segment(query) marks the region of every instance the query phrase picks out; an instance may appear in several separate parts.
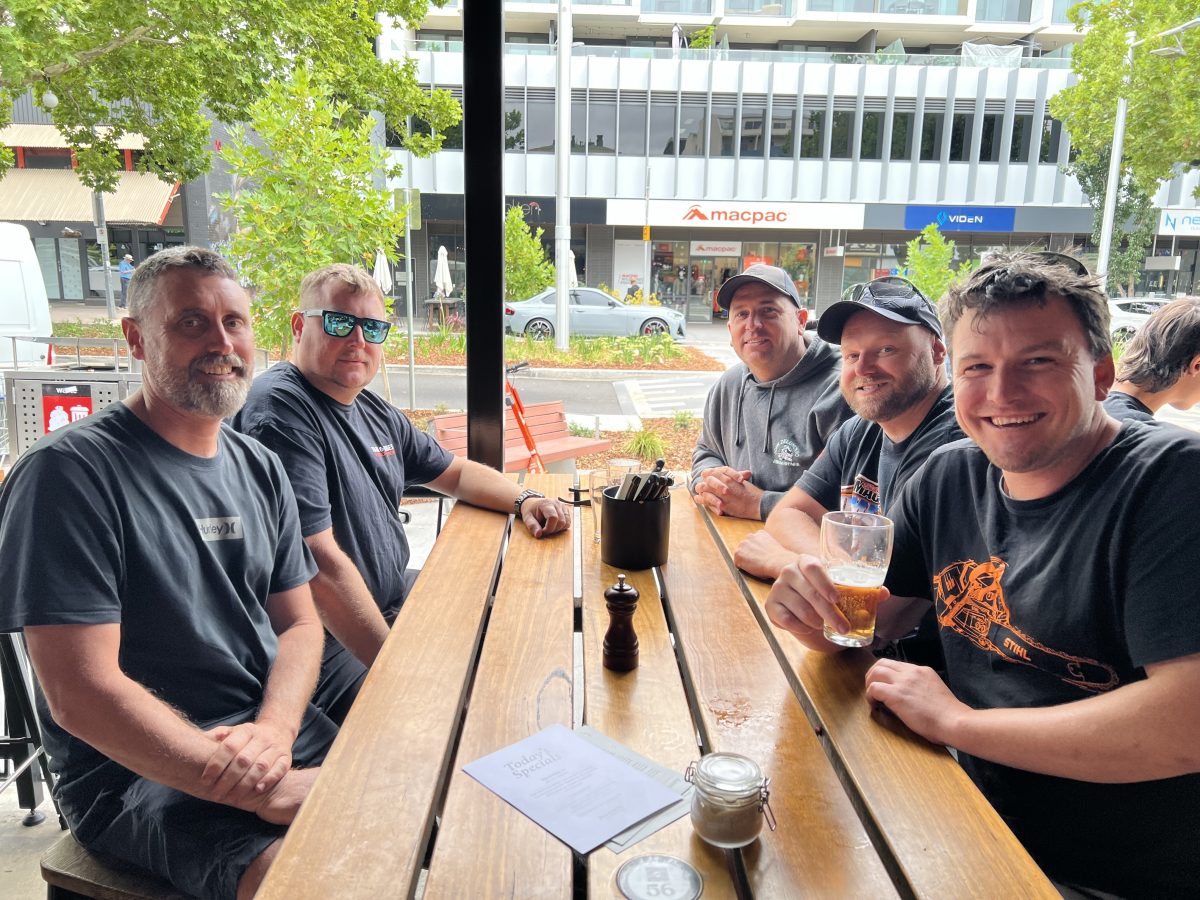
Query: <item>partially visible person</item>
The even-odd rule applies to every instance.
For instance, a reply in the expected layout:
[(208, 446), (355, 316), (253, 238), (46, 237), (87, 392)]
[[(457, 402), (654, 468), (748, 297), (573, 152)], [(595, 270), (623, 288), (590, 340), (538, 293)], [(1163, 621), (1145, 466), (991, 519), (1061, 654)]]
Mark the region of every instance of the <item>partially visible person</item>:
[(389, 326), (380, 289), (363, 268), (338, 263), (310, 273), (300, 285), (300, 309), (292, 315), (293, 361), (280, 363), (255, 379), (246, 404), (233, 421), (235, 427), (278, 453), (297, 497), (302, 533), (320, 568), (311, 589), (329, 635), (318, 685), (325, 713), (338, 722), (344, 719), (406, 596), (416, 573), (409, 570), (410, 549), (398, 508), (408, 486), (423, 485), (463, 501), (516, 516), (536, 538), (568, 529), (571, 517), (566, 503), (523, 488), (491, 468), (454, 456), (412, 425), (400, 411), (367, 388), (378, 371)]
[(699, 502), (718, 514), (764, 521), (782, 497), (822, 451), (831, 434), (852, 414), (838, 390), (840, 360), (836, 351), (818, 336), (804, 333), (808, 314), (787, 271), (773, 266), (755, 264), (723, 283), (716, 302), (729, 312), (730, 343), (741, 362), (724, 373), (711, 390), (706, 402), (701, 436), (693, 453), (690, 487)]
[(629, 303), (636, 301), (637, 296), (641, 289), (635, 275), (632, 279), (625, 296), (625, 302)]
[(254, 346), (248, 299), (229, 264), (209, 250), (178, 246), (153, 255), (136, 271), (130, 287), (130, 315), (121, 322), (133, 356), (143, 362), (142, 387), (128, 398), (47, 436), (16, 462), (0, 493), (0, 549), (7, 585), (0, 599), (0, 631), (23, 630), (39, 685), (38, 710), (63, 815), (84, 847), (150, 870), (192, 896), (211, 898), (252, 897), (338, 729), (309, 702), (319, 669), (323, 632), (307, 585), (316, 568), (301, 538), (294, 496), (276, 455), (221, 423), (243, 403), (252, 373)]
[(828, 308), (817, 325), (820, 338), (840, 347), (842, 362), (840, 385), (843, 397), (856, 414), (840, 426), (811, 468), (804, 472), (767, 519), (766, 528), (745, 539), (734, 554), (737, 565), (754, 576), (773, 580), (801, 552), (819, 555), (819, 523), (825, 512), (841, 509), (885, 514), (899, 489), (923, 464), (933, 450), (963, 436), (954, 416), (953, 398), (944, 364), (946, 352), (936, 310), (918, 289), (900, 278), (883, 278), (856, 287), (854, 293)]
[[(957, 418), (970, 439), (940, 448), (891, 505), (896, 540), (878, 621), (882, 636), (895, 635), (932, 600), (940, 625), (949, 687), (929, 668), (881, 659), (866, 674), (866, 700), (888, 708), (918, 735), (956, 749), (962, 765), (1043, 869), (1070, 897), (1194, 897), (1200, 876), (1196, 839), (1200, 832), (1200, 605), (1190, 601), (1195, 540), (1189, 517), (1200, 502), (1200, 434), (1111, 419), (1101, 403), (1114, 379), (1107, 302), (1096, 279), (1024, 254), (994, 256), (946, 295), (940, 317), (950, 339)], [(784, 570), (766, 602), (769, 616), (811, 648), (836, 651), (821, 635), (824, 622), (844, 633), (849, 625), (836, 609), (836, 592), (818, 558), (805, 555)]]
[(128, 300), (128, 288), (135, 269), (132, 255), (127, 253), (123, 257), (119, 264), (118, 269), (120, 284), (120, 300), (119, 304), (120, 308), (126, 308)]
[(1117, 365), (1116, 382), (1103, 403), (1109, 414), (1120, 420), (1131, 419), (1153, 421), (1156, 411), (1167, 405), (1185, 411), (1200, 401), (1200, 298), (1184, 298), (1173, 301), (1154, 312), (1126, 346)]

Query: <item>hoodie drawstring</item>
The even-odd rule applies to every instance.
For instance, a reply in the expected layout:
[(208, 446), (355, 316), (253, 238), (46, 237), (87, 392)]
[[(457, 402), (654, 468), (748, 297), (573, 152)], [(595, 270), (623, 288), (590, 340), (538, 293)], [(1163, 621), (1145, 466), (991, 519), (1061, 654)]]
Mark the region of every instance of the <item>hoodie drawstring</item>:
[(766, 439), (763, 452), (768, 454), (772, 452), (772, 429), (773, 407), (773, 403), (776, 387), (773, 383), (770, 390), (767, 414), (766, 435)]
[(743, 427), (742, 409), (748, 381), (751, 379), (748, 372), (747, 377), (743, 379), (738, 397), (735, 413), (735, 446), (740, 447), (743, 445)]

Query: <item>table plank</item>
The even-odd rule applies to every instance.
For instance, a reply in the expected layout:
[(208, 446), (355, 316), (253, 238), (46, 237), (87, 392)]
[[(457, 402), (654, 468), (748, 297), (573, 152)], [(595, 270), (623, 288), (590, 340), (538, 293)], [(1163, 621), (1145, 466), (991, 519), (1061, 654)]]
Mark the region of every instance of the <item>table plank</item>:
[(508, 523), (504, 515), (456, 504), (323, 766), (323, 770), (286, 837), (257, 897), (265, 899), (412, 896), (419, 873), (481, 634), (495, 568)]
[[(593, 531), (591, 511), (585, 507), (581, 516), (583, 661), (585, 673), (585, 723), (656, 762), (682, 773), (699, 755), (696, 733), (667, 624), (657, 582), (651, 570), (631, 571), (614, 569), (600, 561), (600, 546), (592, 540)], [(661, 853), (687, 860), (704, 878), (704, 898), (735, 898), (737, 894), (725, 853), (701, 840), (694, 832), (687, 816), (618, 855), (603, 847), (588, 856), (588, 896), (597, 898), (614, 895), (611, 887), (617, 868), (627, 860), (646, 853)], [(603, 639), (609, 619), (603, 592), (615, 583), (618, 572), (625, 572), (628, 582), (639, 590), (640, 599), (633, 623), (639, 640), (639, 667), (630, 673), (615, 673), (604, 668), (602, 662)]]
[(759, 624), (726, 565), (702, 515), (686, 491), (674, 491), (672, 497), (670, 560), (663, 569), (668, 607), (692, 685), (706, 743), (714, 750), (737, 752), (756, 760), (771, 779), (771, 805), (780, 824), (776, 833), (764, 831), (761, 839), (742, 853), (751, 889), (757, 897), (836, 896), (886, 897), (896, 893), (883, 866)]
[[(469, 702), (468, 712), (454, 764), (425, 889), (425, 899), (470, 897), (569, 898), (572, 893), (572, 854), (569, 848), (463, 772), (462, 766), (553, 724), (572, 726), (573, 652), (574, 612), (570, 531), (537, 541), (519, 524), (512, 530)], [(526, 483), (550, 494), (564, 492), (570, 481), (565, 476), (530, 477)]]
[[(809, 650), (788, 633), (769, 622), (761, 608), (769, 591), (769, 584), (742, 573), (739, 580), (752, 599), (764, 627), (798, 694), (822, 729), (823, 738), (856, 803), (885, 854), (885, 861), (917, 897), (999, 898), (1012, 896), (1056, 898), (1059, 894), (963, 770), (944, 749), (919, 738), (887, 711), (873, 713), (864, 698), (864, 678), (875, 657), (866, 649), (830, 654)], [(736, 571), (732, 555), (742, 539), (761, 528), (760, 523), (703, 512), (717, 538), (730, 571)]]

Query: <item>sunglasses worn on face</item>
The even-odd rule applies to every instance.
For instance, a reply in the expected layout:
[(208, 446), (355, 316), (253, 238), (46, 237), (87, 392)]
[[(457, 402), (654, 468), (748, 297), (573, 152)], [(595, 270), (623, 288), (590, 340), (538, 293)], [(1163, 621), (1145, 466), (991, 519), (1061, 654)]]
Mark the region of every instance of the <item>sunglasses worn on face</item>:
[(351, 335), (356, 325), (361, 325), (363, 338), (367, 343), (380, 344), (384, 342), (390, 329), (390, 323), (379, 319), (360, 317), (347, 313), (330, 310), (310, 309), (300, 311), (304, 317), (321, 317), (324, 332), (328, 335), (339, 338), (345, 338)]

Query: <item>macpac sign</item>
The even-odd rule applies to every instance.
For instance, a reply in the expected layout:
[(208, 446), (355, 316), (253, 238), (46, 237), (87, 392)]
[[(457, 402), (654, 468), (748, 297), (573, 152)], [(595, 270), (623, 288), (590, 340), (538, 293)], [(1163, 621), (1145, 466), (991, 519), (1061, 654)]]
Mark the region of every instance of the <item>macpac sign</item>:
[(1200, 210), (1194, 209), (1163, 209), (1160, 214), (1158, 233), (1163, 235), (1186, 236), (1200, 236)]
[(1002, 232), (1013, 232), (1015, 222), (1015, 207), (996, 207), (906, 206), (904, 225), (906, 230), (920, 230), (934, 222), (941, 231)]
[(648, 205), (643, 199), (608, 199), (606, 213), (606, 225), (627, 225), (676, 226), (692, 228), (728, 228), (801, 229), (805, 228), (862, 229), (866, 207), (862, 204), (838, 203), (785, 203), (690, 200), (651, 200)]

